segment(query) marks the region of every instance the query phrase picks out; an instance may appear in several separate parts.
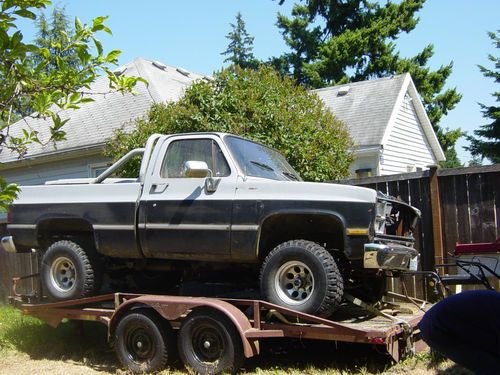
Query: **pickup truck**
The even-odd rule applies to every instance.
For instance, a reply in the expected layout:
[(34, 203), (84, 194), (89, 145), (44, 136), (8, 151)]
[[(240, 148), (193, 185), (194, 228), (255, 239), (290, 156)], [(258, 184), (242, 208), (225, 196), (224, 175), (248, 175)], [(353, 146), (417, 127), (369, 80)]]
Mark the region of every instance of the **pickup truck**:
[[(367, 299), (378, 299), (385, 288), (385, 274), (417, 268), (418, 255), (411, 235), (421, 213), (417, 209), (370, 189), (337, 184), (304, 182), (280, 153), (266, 146), (234, 135), (222, 133), (150, 135), (145, 148), (132, 150), (95, 179), (52, 180), (41, 186), (23, 186), (9, 213), (8, 235), (1, 239), (2, 246), (9, 252), (39, 251), (41, 260), (40, 274), (45, 294), (52, 300), (65, 300), (87, 296), (99, 291), (104, 273), (120, 264), (133, 269), (154, 270), (177, 275), (197, 267), (201, 270), (215, 266), (222, 278), (226, 269), (248, 274), (266, 300), (292, 309), (328, 317), (341, 302), (344, 290)], [(112, 178), (125, 163), (143, 154), (138, 178)]]

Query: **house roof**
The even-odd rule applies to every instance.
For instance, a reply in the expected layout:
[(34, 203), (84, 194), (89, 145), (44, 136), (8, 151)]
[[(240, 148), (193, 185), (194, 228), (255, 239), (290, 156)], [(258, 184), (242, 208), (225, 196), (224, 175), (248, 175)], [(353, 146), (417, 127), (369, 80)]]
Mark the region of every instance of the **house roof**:
[[(101, 145), (112, 136), (115, 130), (123, 126), (127, 128), (133, 126), (133, 120), (146, 114), (153, 102), (177, 101), (185, 89), (195, 80), (204, 76), (188, 72), (181, 68), (177, 68), (141, 58), (137, 58), (131, 62), (117, 69), (125, 75), (143, 77), (150, 85), (139, 82), (134, 89), (134, 94), (128, 93), (109, 92), (108, 81), (107, 77), (101, 77), (94, 82), (89, 90), (94, 101), (83, 105), (77, 110), (65, 110), (59, 113), (62, 119), (71, 118), (62, 128), (66, 133), (66, 140), (60, 141), (55, 145), (51, 143), (43, 147), (38, 144), (30, 144), (28, 154), (23, 158), (28, 159), (39, 158), (43, 156), (59, 155), (67, 152), (86, 149), (91, 149)], [(49, 128), (52, 123), (51, 119), (33, 118), (28, 117), (11, 125), (9, 131), (12, 136), (21, 135), (22, 129), (31, 130), (37, 130), (41, 139), (46, 141), (49, 137)], [(0, 154), (0, 161), (6, 168), (6, 164), (19, 160), (17, 154), (5, 149)]]
[(312, 91), (318, 95), (337, 118), (346, 124), (358, 150), (377, 148), (385, 143), (395, 122), (395, 117), (406, 94), (411, 96), (418, 117), (437, 161), (445, 159), (444, 155), (410, 75), (406, 72), (405, 74), (329, 87)]

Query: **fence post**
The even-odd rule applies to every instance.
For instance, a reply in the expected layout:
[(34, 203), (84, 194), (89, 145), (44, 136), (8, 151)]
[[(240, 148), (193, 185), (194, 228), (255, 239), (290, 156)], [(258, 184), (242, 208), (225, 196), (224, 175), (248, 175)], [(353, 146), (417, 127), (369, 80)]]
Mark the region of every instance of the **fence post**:
[[(429, 166), (429, 176), (431, 199), (432, 225), (433, 234), (434, 256), (434, 264), (444, 263), (443, 243), (442, 236), (441, 206), (440, 200), (438, 179), (437, 170), (437, 166), (433, 165), (434, 166)], [(441, 268), (437, 271), (441, 274), (443, 273), (443, 269)]]

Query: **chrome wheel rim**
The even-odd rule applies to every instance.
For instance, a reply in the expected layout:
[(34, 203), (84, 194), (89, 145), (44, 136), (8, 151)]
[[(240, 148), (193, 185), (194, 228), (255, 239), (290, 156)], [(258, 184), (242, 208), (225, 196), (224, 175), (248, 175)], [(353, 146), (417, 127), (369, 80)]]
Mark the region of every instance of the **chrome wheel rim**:
[(74, 264), (69, 258), (65, 257), (58, 257), (52, 264), (50, 270), (50, 276), (52, 285), (59, 291), (65, 293), (69, 292), (75, 288), (76, 284), (76, 269)]
[(314, 278), (310, 269), (307, 265), (300, 261), (290, 261), (283, 264), (278, 270), (275, 277), (275, 289), (280, 299), (284, 302), (290, 305), (299, 305), (308, 301), (314, 291)]

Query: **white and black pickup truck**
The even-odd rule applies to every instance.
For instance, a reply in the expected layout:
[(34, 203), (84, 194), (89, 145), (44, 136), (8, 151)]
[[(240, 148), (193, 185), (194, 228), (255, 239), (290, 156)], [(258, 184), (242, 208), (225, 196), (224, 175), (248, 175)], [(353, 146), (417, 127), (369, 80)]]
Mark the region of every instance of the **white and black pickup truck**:
[[(53, 300), (78, 298), (94, 293), (99, 289), (103, 274), (117, 265), (143, 270), (153, 270), (180, 276), (185, 270), (215, 268), (223, 278), (225, 267), (259, 281), (262, 297), (277, 304), (304, 312), (327, 316), (338, 306), (345, 290), (371, 300), (378, 299), (385, 286), (385, 273), (416, 269), (418, 258), (412, 233), (420, 214), (418, 210), (400, 201), (378, 194), (374, 190), (337, 184), (304, 182), (278, 151), (237, 136), (219, 133), (152, 135), (144, 148), (131, 151), (97, 178), (52, 181), (40, 186), (24, 186), (9, 213), (8, 236), (2, 238), (2, 247), (11, 252), (40, 251), (40, 272), (45, 294)], [(125, 163), (142, 152), (142, 161), (138, 179), (110, 178)]]

